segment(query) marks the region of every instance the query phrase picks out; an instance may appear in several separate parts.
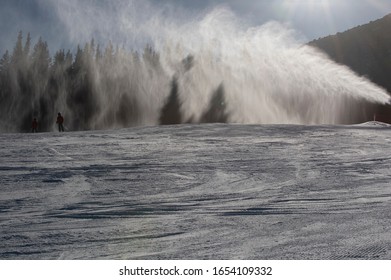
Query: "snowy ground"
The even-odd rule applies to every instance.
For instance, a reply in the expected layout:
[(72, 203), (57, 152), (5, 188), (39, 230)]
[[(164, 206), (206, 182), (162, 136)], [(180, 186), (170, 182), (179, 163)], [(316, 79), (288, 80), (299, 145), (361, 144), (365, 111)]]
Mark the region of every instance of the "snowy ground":
[(373, 123), (357, 126), (283, 126), (197, 125), (135, 128), (115, 131), (27, 134), (0, 134), (0, 259), (391, 259), (391, 128)]

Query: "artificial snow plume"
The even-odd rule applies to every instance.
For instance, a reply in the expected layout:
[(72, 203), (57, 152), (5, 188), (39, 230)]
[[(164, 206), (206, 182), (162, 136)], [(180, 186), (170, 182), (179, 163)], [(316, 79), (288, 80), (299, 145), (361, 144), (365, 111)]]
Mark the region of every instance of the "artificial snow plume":
[(365, 101), (386, 104), (390, 96), (384, 91), (364, 78), (358, 76), (348, 68), (337, 64), (315, 49), (304, 45), (295, 40), (293, 31), (286, 26), (276, 22), (271, 22), (259, 27), (247, 28), (240, 24), (233, 14), (227, 9), (220, 8), (213, 11), (197, 22), (193, 22), (176, 30), (171, 28), (166, 30), (162, 46), (158, 44), (162, 63), (168, 73), (178, 71), (174, 68), (185, 55), (194, 57), (190, 71), (184, 71), (179, 80), (180, 88), (187, 118), (191, 115), (200, 116), (207, 105), (211, 95), (220, 85), (224, 85), (230, 122), (241, 123), (297, 123), (301, 124), (322, 123), (334, 124), (339, 123), (352, 122), (361, 114), (359, 102)]
[[(41, 3), (56, 5), (59, 17), (70, 37), (77, 45), (90, 36), (105, 42), (109, 41), (123, 46), (116, 49), (111, 43), (107, 46), (103, 58), (94, 44), (88, 45), (84, 50), (78, 49), (70, 72), (71, 86), (65, 81), (54, 83), (48, 78), (48, 82), (33, 82), (41, 85), (28, 100), (25, 94), (16, 94), (7, 108), (8, 124), (19, 120), (15, 127), (25, 128), (26, 121), (36, 117), (45, 119), (45, 130), (53, 130), (55, 126), (49, 124), (59, 111), (64, 113), (69, 130), (86, 130), (151, 125), (167, 122), (162, 116), (176, 115), (173, 123), (224, 122), (250, 124), (330, 124), (353, 123), (367, 120), (369, 103), (387, 104), (389, 96), (385, 91), (364, 78), (358, 76), (348, 68), (334, 63), (326, 55), (296, 39), (298, 34), (286, 24), (271, 22), (255, 27), (241, 21), (226, 7), (219, 7), (200, 15), (185, 17), (169, 6), (157, 7), (148, 2), (126, 1), (103, 1), (98, 5), (88, 6), (86, 1), (41, 1)], [(174, 91), (175, 97), (174, 112), (167, 112), (172, 107), (166, 106)], [(216, 112), (216, 98), (220, 99), (220, 112)], [(25, 110), (22, 118), (17, 118), (21, 109)], [(48, 87), (50, 94), (43, 93)], [(16, 92), (21, 91), (15, 83)], [(2, 125), (1, 131), (8, 130)]]
[[(118, 42), (132, 42), (136, 45), (143, 41), (151, 43), (160, 56), (160, 62), (169, 81), (154, 84), (159, 88), (149, 88), (151, 103), (163, 101), (170, 93), (170, 81), (175, 75), (178, 80), (178, 94), (182, 103), (183, 121), (192, 118), (198, 122), (209, 105), (210, 97), (222, 84), (224, 88), (229, 122), (242, 123), (333, 123), (354, 122), (363, 112), (361, 101), (386, 104), (389, 98), (387, 93), (364, 78), (358, 76), (348, 68), (335, 63), (323, 54), (295, 39), (300, 36), (287, 25), (276, 22), (270, 22), (260, 26), (254, 27), (240, 20), (228, 7), (219, 6), (212, 10), (196, 15), (189, 15), (184, 11), (168, 5), (158, 7), (147, 1), (118, 1), (114, 4), (110, 2), (111, 7), (108, 12), (104, 9), (105, 5), (97, 6), (86, 17), (63, 12), (63, 8), (74, 13), (83, 9), (77, 9), (78, 1), (59, 1), (59, 15), (73, 38), (80, 41), (87, 34), (96, 34), (101, 37), (107, 37), (112, 29), (116, 34), (108, 39)], [(79, 25), (86, 28), (75, 28), (75, 16)], [(183, 63), (189, 56), (191, 60)]]

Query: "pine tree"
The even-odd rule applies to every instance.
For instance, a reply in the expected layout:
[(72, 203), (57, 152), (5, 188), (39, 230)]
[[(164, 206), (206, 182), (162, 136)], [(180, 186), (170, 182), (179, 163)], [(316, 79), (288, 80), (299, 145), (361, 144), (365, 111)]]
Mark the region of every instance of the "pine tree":
[[(9, 80), (9, 69), (11, 61), (10, 56), (8, 51), (8, 49), (0, 60), (0, 112), (2, 112), (3, 114), (5, 110), (4, 106), (8, 106), (8, 99), (9, 101), (10, 97), (9, 91), (10, 93), (9, 85), (10, 87)], [(1, 113), (0, 113), (0, 117), (1, 117)]]
[(101, 60), (103, 56), (100, 48), (100, 46), (98, 43), (96, 50), (95, 59), (97, 63), (98, 61), (98, 64)]
[(55, 53), (52, 67), (55, 69), (62, 67), (65, 63), (65, 52), (64, 50), (60, 50)]
[(73, 62), (73, 55), (70, 50), (68, 50), (65, 56), (65, 63), (66, 67), (71, 67)]
[(223, 84), (220, 84), (220, 85), (212, 95), (210, 102), (209, 107), (206, 111), (202, 116), (200, 122), (203, 123), (227, 123), (228, 121), (227, 106), (225, 98), (225, 92)]
[(31, 36), (29, 32), (27, 36), (27, 37), (23, 51), (23, 56), (25, 60), (27, 60), (30, 54), (31, 40)]
[(0, 72), (4, 72), (7, 71), (11, 62), (11, 58), (10, 57), (9, 52), (7, 49), (3, 56), (0, 60)]
[(32, 56), (33, 71), (39, 72), (38, 73), (42, 76), (47, 75), (51, 61), (51, 58), (49, 52), (47, 43), (40, 37), (37, 43), (34, 47), (34, 48)]
[(103, 59), (104, 57), (104, 63), (106, 66), (107, 67), (111, 66), (114, 62), (114, 48), (110, 40), (109, 43), (105, 49)]
[(176, 78), (173, 78), (171, 85), (171, 91), (169, 96), (164, 106), (161, 111), (160, 119), (159, 120), (161, 125), (169, 125), (178, 124), (182, 123), (182, 116), (180, 111), (181, 103), (179, 99), (178, 92), (178, 83)]
[(18, 34), (16, 45), (15, 45), (11, 59), (11, 60), (14, 65), (17, 65), (20, 61), (21, 63), (24, 54), (23, 49), (23, 34), (21, 30)]

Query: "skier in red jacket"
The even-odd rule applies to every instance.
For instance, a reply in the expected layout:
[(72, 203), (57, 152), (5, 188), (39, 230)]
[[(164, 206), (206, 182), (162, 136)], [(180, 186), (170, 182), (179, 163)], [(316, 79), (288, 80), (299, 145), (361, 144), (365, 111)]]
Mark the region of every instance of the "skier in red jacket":
[(38, 124), (37, 120), (35, 117), (32, 122), (32, 131), (33, 133), (37, 133), (38, 131), (37, 132)]
[(58, 125), (59, 132), (64, 132), (64, 129), (63, 125), (64, 119), (62, 115), (60, 114), (62, 113), (58, 113), (57, 120), (56, 122)]

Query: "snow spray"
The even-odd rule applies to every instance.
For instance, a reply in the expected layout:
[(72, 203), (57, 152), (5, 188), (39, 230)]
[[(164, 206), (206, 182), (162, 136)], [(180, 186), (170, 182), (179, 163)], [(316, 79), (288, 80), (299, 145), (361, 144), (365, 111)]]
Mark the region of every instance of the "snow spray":
[[(98, 112), (86, 127), (91, 129), (117, 126), (158, 124), (162, 109), (172, 91), (172, 85), (174, 81), (182, 122), (201, 122), (216, 92), (224, 96), (224, 109), (227, 122), (250, 124), (335, 124), (356, 122), (363, 110), (363, 104), (375, 103), (386, 104), (389, 100), (388, 93), (365, 78), (359, 76), (348, 68), (331, 61), (326, 55), (296, 39), (299, 35), (286, 24), (271, 22), (255, 27), (240, 21), (229, 8), (221, 6), (197, 15), (190, 16), (169, 6), (159, 8), (146, 1), (110, 1), (110, 9), (103, 4), (90, 6), (84, 1), (56, 1), (58, 17), (63, 23), (71, 38), (76, 44), (93, 37), (98, 41), (111, 41), (124, 47), (136, 49), (149, 43), (159, 56), (159, 65), (158, 69), (142, 57), (136, 70), (128, 71), (128, 65), (119, 62), (107, 71), (112, 75), (123, 75), (124, 86), (106, 84), (100, 77), (101, 73), (96, 73), (93, 87), (97, 95), (92, 108)], [(131, 100), (132, 108), (122, 108), (121, 114), (108, 118), (107, 113), (111, 107), (117, 112), (127, 100)], [(71, 110), (72, 104), (60, 101), (57, 105), (65, 114)], [(126, 114), (138, 115), (126, 119)], [(119, 123), (116, 119), (129, 120)]]

